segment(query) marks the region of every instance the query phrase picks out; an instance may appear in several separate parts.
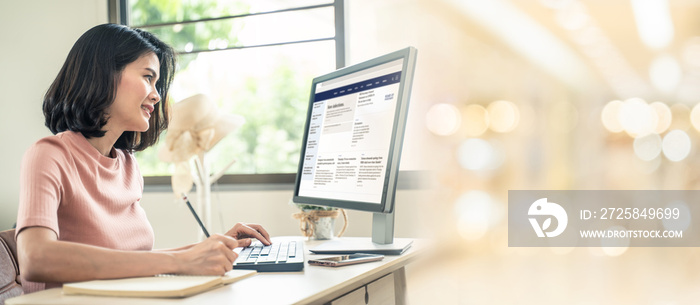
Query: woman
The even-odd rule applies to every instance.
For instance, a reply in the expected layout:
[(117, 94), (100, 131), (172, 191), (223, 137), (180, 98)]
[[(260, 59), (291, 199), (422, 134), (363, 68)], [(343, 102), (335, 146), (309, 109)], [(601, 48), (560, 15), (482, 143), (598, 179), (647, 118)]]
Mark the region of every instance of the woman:
[(237, 224), (224, 235), (214, 235), (200, 243), (172, 250), (153, 251), (153, 231), (139, 202), (143, 192), (143, 180), (133, 154), (154, 144), (168, 123), (167, 95), (175, 67), (173, 50), (150, 33), (114, 24), (105, 24), (94, 27), (81, 36), (71, 50), (61, 70), (45, 96), (43, 107), (46, 125), (55, 135), (40, 140), (27, 150), (23, 159), (20, 180), (20, 204), (16, 231), (20, 268), (25, 292), (41, 290), (44, 285), (36, 282), (48, 283), (47, 287), (57, 287), (60, 283), (99, 279), (144, 276), (166, 273), (220, 275), (231, 269), (237, 255), (232, 248), (250, 245), (250, 238), (256, 238), (265, 244), (270, 244), (268, 233), (259, 225)]

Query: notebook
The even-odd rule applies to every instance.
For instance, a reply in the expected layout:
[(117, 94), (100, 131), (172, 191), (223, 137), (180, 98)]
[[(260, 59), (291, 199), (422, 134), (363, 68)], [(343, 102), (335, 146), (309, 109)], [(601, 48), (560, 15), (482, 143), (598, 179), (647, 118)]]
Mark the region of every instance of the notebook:
[(146, 297), (179, 298), (190, 296), (228, 284), (256, 274), (256, 270), (236, 270), (228, 271), (224, 276), (195, 276), (173, 275), (161, 275), (149, 277), (144, 277), (104, 280), (97, 280), (73, 283), (67, 283), (63, 285), (63, 292), (66, 294), (79, 294), (101, 296), (134, 297)]

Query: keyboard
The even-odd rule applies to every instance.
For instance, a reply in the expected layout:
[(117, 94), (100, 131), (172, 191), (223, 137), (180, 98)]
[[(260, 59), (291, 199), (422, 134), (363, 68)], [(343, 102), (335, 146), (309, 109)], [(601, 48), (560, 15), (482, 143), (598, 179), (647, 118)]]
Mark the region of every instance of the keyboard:
[(304, 252), (303, 241), (300, 239), (287, 239), (283, 240), (273, 240), (271, 246), (266, 246), (257, 240), (249, 246), (240, 249), (239, 256), (233, 264), (233, 269), (251, 269), (260, 272), (272, 272), (301, 271), (304, 267)]

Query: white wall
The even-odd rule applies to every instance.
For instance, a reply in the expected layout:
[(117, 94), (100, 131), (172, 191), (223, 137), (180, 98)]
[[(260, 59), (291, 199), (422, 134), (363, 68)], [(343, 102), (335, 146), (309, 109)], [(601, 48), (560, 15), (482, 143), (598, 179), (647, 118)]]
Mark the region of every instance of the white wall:
[(0, 230), (10, 228), (16, 220), (18, 197), (20, 161), (25, 150), (38, 139), (51, 134), (44, 124), (41, 108), (44, 93), (57, 74), (74, 42), (84, 32), (92, 26), (107, 22), (107, 1), (85, 0), (33, 0), (21, 1), (1, 0), (0, 5), (0, 89), (1, 94), (0, 103), (3, 109), (0, 113), (0, 142), (2, 146), (0, 150)]
[[(292, 218), (292, 214), (299, 211), (288, 204), (293, 191), (276, 190), (274, 191), (243, 191), (212, 193), (213, 225), (207, 229), (211, 232), (223, 233), (237, 222), (260, 223), (274, 236), (300, 235), (299, 221)], [(155, 247), (160, 249), (177, 247), (197, 241), (200, 230), (185, 204), (170, 193), (158, 193), (146, 192), (143, 197), (142, 204), (154, 229), (156, 240)], [(428, 224), (433, 221), (427, 216), (432, 214), (428, 209), (433, 200), (429, 190), (401, 190), (397, 194), (395, 237), (427, 237), (435, 232), (428, 229)], [(348, 211), (349, 227), (343, 236), (371, 236), (371, 213)], [(343, 222), (340, 217), (336, 222), (336, 235), (342, 227)]]

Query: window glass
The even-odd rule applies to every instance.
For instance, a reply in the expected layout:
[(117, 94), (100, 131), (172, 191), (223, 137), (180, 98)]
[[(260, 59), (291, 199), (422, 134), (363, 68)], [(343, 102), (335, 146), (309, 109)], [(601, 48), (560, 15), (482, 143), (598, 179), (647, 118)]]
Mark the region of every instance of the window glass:
[[(330, 6), (227, 19), (143, 27), (178, 50), (178, 68), (170, 93), (171, 102), (177, 102), (196, 94), (207, 94), (223, 112), (242, 116), (246, 123), (219, 142), (207, 155), (212, 172), (217, 172), (235, 158), (236, 162), (226, 174), (296, 173), (308, 103), (311, 78), (334, 70), (336, 64), (334, 7)], [(241, 14), (253, 11), (267, 11), (286, 7), (327, 3), (328, 1), (175, 1), (140, 0), (130, 2), (132, 24), (154, 24), (176, 20), (190, 20), (228, 14)], [(172, 174), (174, 166), (158, 159), (157, 150), (164, 144), (164, 134), (157, 145), (136, 154), (143, 176), (166, 176)]]
[(334, 14), (333, 7), (322, 8), (299, 11), (282, 12), (273, 14), (257, 15), (239, 18), (150, 27), (146, 29), (162, 39), (169, 41), (172, 47), (179, 52), (193, 52), (240, 47), (244, 47), (328, 38), (334, 37)]
[(332, 4), (334, 1), (324, 0), (177, 0), (173, 1), (169, 0), (128, 0), (130, 25), (137, 27), (154, 24), (184, 22), (204, 19), (251, 14), (275, 11), (328, 4)]

